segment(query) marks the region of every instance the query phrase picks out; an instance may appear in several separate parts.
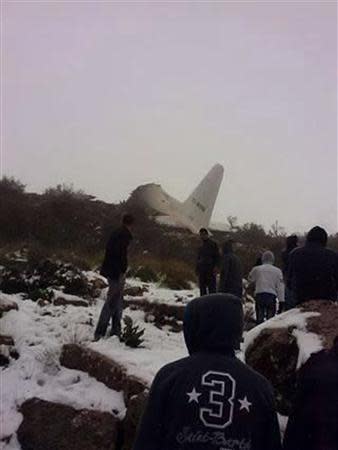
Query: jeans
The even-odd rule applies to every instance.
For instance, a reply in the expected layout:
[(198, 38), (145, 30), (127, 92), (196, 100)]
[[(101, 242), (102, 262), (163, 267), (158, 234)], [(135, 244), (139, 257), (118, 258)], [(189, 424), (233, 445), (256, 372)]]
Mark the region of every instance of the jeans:
[(123, 307), (123, 293), (125, 281), (125, 276), (121, 275), (118, 280), (108, 279), (109, 285), (107, 296), (106, 300), (101, 311), (98, 323), (95, 332), (95, 338), (104, 337), (111, 318), (112, 324), (110, 335), (120, 335), (121, 329), (121, 322)]
[(200, 294), (201, 296), (213, 293), (216, 293), (216, 276), (213, 270), (201, 270), (199, 273), (199, 280)]
[(269, 293), (257, 293), (255, 296), (256, 316), (256, 320), (257, 324), (263, 323), (265, 319), (266, 320), (270, 319), (276, 315), (276, 295)]

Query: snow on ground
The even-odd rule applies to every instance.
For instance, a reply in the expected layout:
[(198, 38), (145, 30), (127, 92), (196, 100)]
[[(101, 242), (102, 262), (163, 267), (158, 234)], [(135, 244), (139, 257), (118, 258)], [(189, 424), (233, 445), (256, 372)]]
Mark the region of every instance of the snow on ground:
[[(9, 367), (1, 371), (1, 408), (0, 417), (1, 429), (0, 440), (16, 431), (22, 420), (21, 414), (17, 411), (17, 407), (27, 399), (37, 396), (42, 399), (61, 403), (72, 406), (77, 409), (85, 408), (113, 412), (123, 418), (125, 407), (122, 393), (115, 392), (93, 378), (82, 372), (65, 368), (59, 365), (59, 356), (61, 348), (64, 343), (86, 341), (92, 338), (92, 328), (90, 324), (93, 312), (88, 308), (70, 306), (64, 307), (49, 306), (42, 308), (30, 300), (23, 301), (20, 296), (11, 296), (19, 304), (19, 311), (9, 311), (0, 321), (1, 333), (11, 335), (14, 339), (16, 348), (21, 356), (17, 361), (11, 361)], [(7, 450), (17, 448), (11, 444), (2, 448)]]
[[(92, 343), (94, 329), (102, 307), (105, 290), (103, 290), (99, 300), (89, 307), (48, 305), (42, 308), (30, 300), (25, 300), (19, 295), (5, 295), (6, 301), (16, 301), (20, 311), (9, 311), (0, 320), (1, 334), (7, 334), (13, 337), (16, 348), (20, 355), (18, 360), (12, 360), (8, 368), (1, 371), (1, 406), (0, 419), (1, 427), (0, 440), (16, 431), (22, 420), (22, 415), (16, 410), (24, 401), (35, 396), (47, 400), (66, 404), (78, 409), (86, 408), (114, 412), (121, 417), (126, 413), (122, 394), (111, 390), (83, 372), (68, 369), (59, 365), (59, 356), (63, 343), (81, 343), (114, 359), (126, 366), (128, 373), (136, 375), (150, 384), (157, 371), (165, 364), (179, 358), (187, 356), (182, 333), (171, 333), (165, 327), (162, 331), (149, 323), (144, 323), (144, 312), (125, 309), (123, 313), (128, 315), (145, 330), (143, 348), (134, 349), (127, 347), (116, 338), (112, 337)], [(150, 284), (145, 297), (151, 301), (175, 303), (178, 295), (187, 301), (195, 296), (195, 291), (172, 291), (160, 288)], [(10, 443), (2, 446), (4, 450), (21, 449), (14, 436)], [(82, 298), (66, 294), (55, 290), (56, 297), (61, 296), (70, 300), (83, 300)], [(137, 280), (128, 280), (128, 285), (141, 285)]]
[[(78, 409), (86, 408), (112, 412), (122, 418), (126, 412), (122, 394), (109, 389), (103, 384), (83, 372), (67, 369), (59, 365), (59, 356), (63, 343), (78, 343), (87, 345), (92, 349), (120, 362), (130, 375), (135, 375), (150, 384), (157, 371), (164, 365), (187, 355), (182, 333), (173, 333), (166, 327), (159, 329), (152, 324), (144, 322), (145, 313), (140, 310), (124, 309), (124, 315), (129, 315), (137, 325), (145, 329), (144, 342), (141, 348), (133, 349), (126, 346), (115, 337), (106, 338), (92, 343), (94, 331), (104, 300), (106, 289), (104, 289), (96, 303), (87, 307), (48, 305), (42, 308), (30, 300), (25, 300), (19, 295), (5, 295), (7, 301), (16, 301), (20, 311), (9, 311), (0, 320), (1, 334), (7, 334), (13, 337), (20, 356), (19, 360), (12, 360), (8, 368), (1, 371), (1, 410), (0, 414), (1, 426), (0, 441), (3, 437), (14, 434), (23, 419), (17, 408), (24, 401), (35, 396), (46, 400), (63, 403)], [(298, 309), (280, 315), (269, 321), (268, 327), (279, 327), (296, 326), (294, 333), (297, 338), (300, 349), (299, 364), (303, 363), (311, 353), (320, 349), (321, 345), (318, 336), (306, 332), (306, 319), (319, 314), (309, 312), (305, 313)], [(199, 294), (196, 288), (189, 291), (174, 291), (158, 287), (156, 284), (146, 283), (148, 289), (143, 298), (149, 301), (176, 304), (186, 304)], [(267, 324), (263, 324), (246, 333), (243, 349), (245, 350)], [(15, 450), (20, 449), (15, 433), (11, 442), (0, 447), (6, 450)], [(141, 281), (129, 279), (128, 286), (145, 286)], [(71, 300), (82, 298), (63, 294), (55, 290), (55, 294)], [(281, 429), (285, 426), (285, 418), (280, 417)], [(239, 352), (238, 357), (243, 359), (243, 354)]]
[(306, 330), (306, 320), (309, 318), (321, 315), (317, 312), (305, 312), (298, 308), (296, 308), (276, 316), (268, 321), (257, 326), (245, 334), (243, 349), (244, 353), (248, 347), (249, 347), (264, 328), (282, 328), (295, 327), (292, 333), (296, 338), (299, 349), (299, 354), (297, 364), (297, 368), (301, 367), (313, 353), (320, 351), (323, 347), (323, 345), (320, 337), (314, 333), (311, 333)]
[[(171, 290), (167, 288), (160, 287), (158, 283), (145, 283), (137, 279), (127, 279), (127, 285), (135, 287), (145, 287), (149, 290), (145, 294), (145, 298), (150, 302), (157, 302), (173, 304), (178, 303), (185, 304), (189, 303), (195, 297), (199, 296), (199, 288), (195, 285), (189, 290)], [(126, 296), (126, 299), (133, 298)]]
[(140, 311), (133, 311), (128, 308), (124, 310), (124, 314), (130, 316), (138, 324), (145, 329), (144, 340), (142, 348), (132, 349), (119, 342), (117, 338), (113, 337), (89, 344), (89, 347), (113, 359), (118, 361), (126, 368), (129, 375), (135, 375), (150, 384), (156, 373), (163, 365), (188, 355), (184, 342), (183, 333), (173, 333), (168, 331), (165, 326), (162, 330), (149, 323), (143, 323), (144, 312)]

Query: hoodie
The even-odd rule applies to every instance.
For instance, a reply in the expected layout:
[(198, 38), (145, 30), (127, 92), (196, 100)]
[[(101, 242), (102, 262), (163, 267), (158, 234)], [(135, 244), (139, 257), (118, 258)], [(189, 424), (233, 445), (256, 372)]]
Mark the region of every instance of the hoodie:
[(294, 408), (289, 418), (284, 441), (284, 450), (338, 450), (338, 336), (337, 334), (332, 350), (324, 350), (312, 355), (299, 371), (298, 378), (298, 386), (297, 395)]
[(163, 367), (156, 376), (151, 388), (148, 401), (133, 450), (281, 450), (280, 436), (271, 387), (265, 378), (255, 372), (236, 358), (234, 348), (238, 347), (242, 332), (243, 314), (241, 301), (233, 295), (214, 294), (193, 300), (186, 308), (184, 323), (184, 337), (190, 355)]
[(232, 246), (232, 242), (226, 242), (223, 247), (223, 254), (221, 260), (221, 264), (220, 279), (218, 291), (220, 292), (232, 294), (240, 298), (242, 297), (242, 270), (240, 261), (238, 257), (233, 253)]
[(248, 278), (250, 282), (255, 283), (255, 294), (267, 293), (274, 294), (282, 303), (285, 299), (285, 291), (282, 271), (278, 268), (274, 266), (274, 254), (270, 251), (265, 251), (262, 256), (262, 265), (254, 267), (251, 271)]

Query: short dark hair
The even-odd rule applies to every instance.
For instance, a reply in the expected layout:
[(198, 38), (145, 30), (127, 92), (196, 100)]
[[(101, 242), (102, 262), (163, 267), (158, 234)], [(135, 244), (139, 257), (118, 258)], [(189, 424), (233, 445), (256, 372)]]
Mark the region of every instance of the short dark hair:
[(199, 234), (205, 234), (209, 235), (209, 233), (207, 229), (206, 228), (202, 228), (199, 230)]
[(133, 216), (130, 214), (124, 214), (122, 220), (123, 225), (125, 225), (129, 226), (133, 224), (134, 224), (135, 221), (134, 216)]
[(321, 227), (317, 226), (315, 226), (308, 232), (306, 240), (310, 243), (312, 242), (318, 243), (324, 246), (326, 246), (328, 238), (328, 234), (327, 234), (326, 230)]

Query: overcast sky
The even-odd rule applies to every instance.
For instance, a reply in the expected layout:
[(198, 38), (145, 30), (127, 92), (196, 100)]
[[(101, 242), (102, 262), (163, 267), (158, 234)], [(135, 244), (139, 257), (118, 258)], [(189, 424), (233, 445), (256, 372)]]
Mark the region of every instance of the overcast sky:
[(19, 178), (29, 190), (39, 192), (58, 183), (70, 183), (106, 201), (115, 202), (125, 199), (136, 186), (149, 182), (159, 182), (168, 193), (183, 200), (212, 166), (218, 162), (225, 166), (225, 176), (215, 208), (214, 220), (222, 221), (229, 215), (238, 216), (240, 223), (252, 221), (269, 228), (276, 219), (291, 232), (306, 229), (318, 223), (337, 232), (337, 25), (336, 2), (201, 2), (197, 3), (95, 2), (2, 2), (2, 173)]

